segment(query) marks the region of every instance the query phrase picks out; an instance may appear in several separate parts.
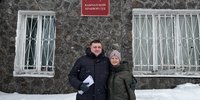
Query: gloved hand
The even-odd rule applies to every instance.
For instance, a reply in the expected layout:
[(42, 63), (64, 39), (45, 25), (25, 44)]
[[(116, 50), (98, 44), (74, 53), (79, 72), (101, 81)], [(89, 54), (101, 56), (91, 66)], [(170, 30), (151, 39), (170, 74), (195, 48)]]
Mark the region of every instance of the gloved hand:
[(137, 86), (138, 81), (137, 80), (133, 75), (132, 77), (133, 81), (132, 82), (130, 85), (131, 88), (134, 92)]
[(136, 85), (137, 84), (131, 83), (130, 86), (133, 91), (135, 91)]
[(81, 89), (84, 93), (85, 92), (89, 90), (89, 87), (87, 85), (90, 83), (82, 83), (80, 87), (80, 91)]

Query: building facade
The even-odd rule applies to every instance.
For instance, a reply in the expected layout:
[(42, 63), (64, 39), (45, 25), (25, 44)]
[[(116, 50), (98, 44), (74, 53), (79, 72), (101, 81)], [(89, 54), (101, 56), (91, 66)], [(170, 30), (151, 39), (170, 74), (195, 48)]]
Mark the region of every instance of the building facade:
[[(0, 0), (0, 83), (0, 91), (11, 93), (15, 92), (22, 93), (33, 94), (70, 93), (75, 91), (68, 82), (68, 75), (76, 59), (85, 53), (85, 50), (91, 40), (96, 39), (102, 40), (106, 54), (113, 49), (117, 49), (121, 51), (123, 60), (128, 61), (131, 69), (138, 80), (138, 89), (167, 88), (172, 88), (179, 84), (182, 84), (187, 82), (196, 83), (200, 82), (199, 67), (200, 63), (199, 59), (200, 55), (199, 43), (199, 16), (200, 0), (110, 0), (110, 16), (81, 16), (81, 0)], [(183, 10), (183, 13), (179, 13)], [(39, 67), (34, 67), (39, 65)]]

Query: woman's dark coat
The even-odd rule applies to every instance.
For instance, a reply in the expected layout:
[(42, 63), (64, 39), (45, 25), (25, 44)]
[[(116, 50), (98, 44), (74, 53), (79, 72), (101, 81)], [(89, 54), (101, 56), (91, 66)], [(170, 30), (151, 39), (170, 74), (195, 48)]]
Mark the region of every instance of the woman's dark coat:
[(111, 72), (109, 78), (108, 84), (109, 92), (108, 100), (136, 100), (135, 93), (133, 89), (131, 89), (131, 85), (133, 81), (133, 79), (132, 75), (129, 71), (128, 68), (128, 64), (126, 63), (121, 63), (120, 65), (113, 67), (111, 67)]
[(104, 56), (104, 52), (103, 52), (98, 56), (97, 57), (91, 52), (90, 48), (87, 48), (86, 51), (86, 55), (79, 58), (75, 63), (71, 71), (70, 72), (69, 77), (69, 81), (70, 83), (74, 88), (79, 90), (80, 88), (80, 86), (85, 79), (90, 75), (92, 76), (94, 80), (94, 84), (90, 86), (88, 91), (83, 93), (82, 95), (78, 93), (77, 92), (76, 99), (77, 100), (107, 100), (107, 82), (109, 74), (109, 64), (110, 66), (109, 60), (108, 58)]

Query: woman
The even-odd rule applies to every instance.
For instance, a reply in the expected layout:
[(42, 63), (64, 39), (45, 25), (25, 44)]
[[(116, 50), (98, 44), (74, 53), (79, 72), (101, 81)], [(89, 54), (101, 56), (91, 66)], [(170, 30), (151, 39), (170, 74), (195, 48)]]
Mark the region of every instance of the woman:
[(128, 63), (126, 62), (121, 62), (121, 56), (120, 52), (116, 51), (118, 50), (113, 50), (110, 55), (109, 57), (111, 64), (111, 70), (108, 83), (109, 93), (108, 98), (109, 96), (108, 100), (136, 100), (135, 93), (133, 89), (131, 87), (132, 84), (134, 80), (133, 81), (133, 77), (132, 75), (129, 71), (128, 67)]

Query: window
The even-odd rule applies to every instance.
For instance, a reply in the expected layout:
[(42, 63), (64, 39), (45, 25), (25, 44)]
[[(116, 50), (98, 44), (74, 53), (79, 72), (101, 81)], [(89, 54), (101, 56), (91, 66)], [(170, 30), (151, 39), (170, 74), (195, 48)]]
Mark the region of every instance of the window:
[(134, 75), (143, 76), (160, 76), (191, 77), (200, 77), (200, 10), (166, 10), (162, 9), (158, 10), (148, 9), (133, 9), (132, 13), (133, 15), (132, 23), (133, 23), (132, 31), (133, 45), (133, 60), (134, 64), (133, 73)]
[(14, 76), (21, 76), (40, 77), (53, 77), (54, 75), (54, 57), (56, 32), (55, 23), (55, 12), (49, 11), (20, 11), (22, 10), (18, 11), (17, 34), (16, 39), (16, 52), (14, 66), (14, 73), (13, 71)]

